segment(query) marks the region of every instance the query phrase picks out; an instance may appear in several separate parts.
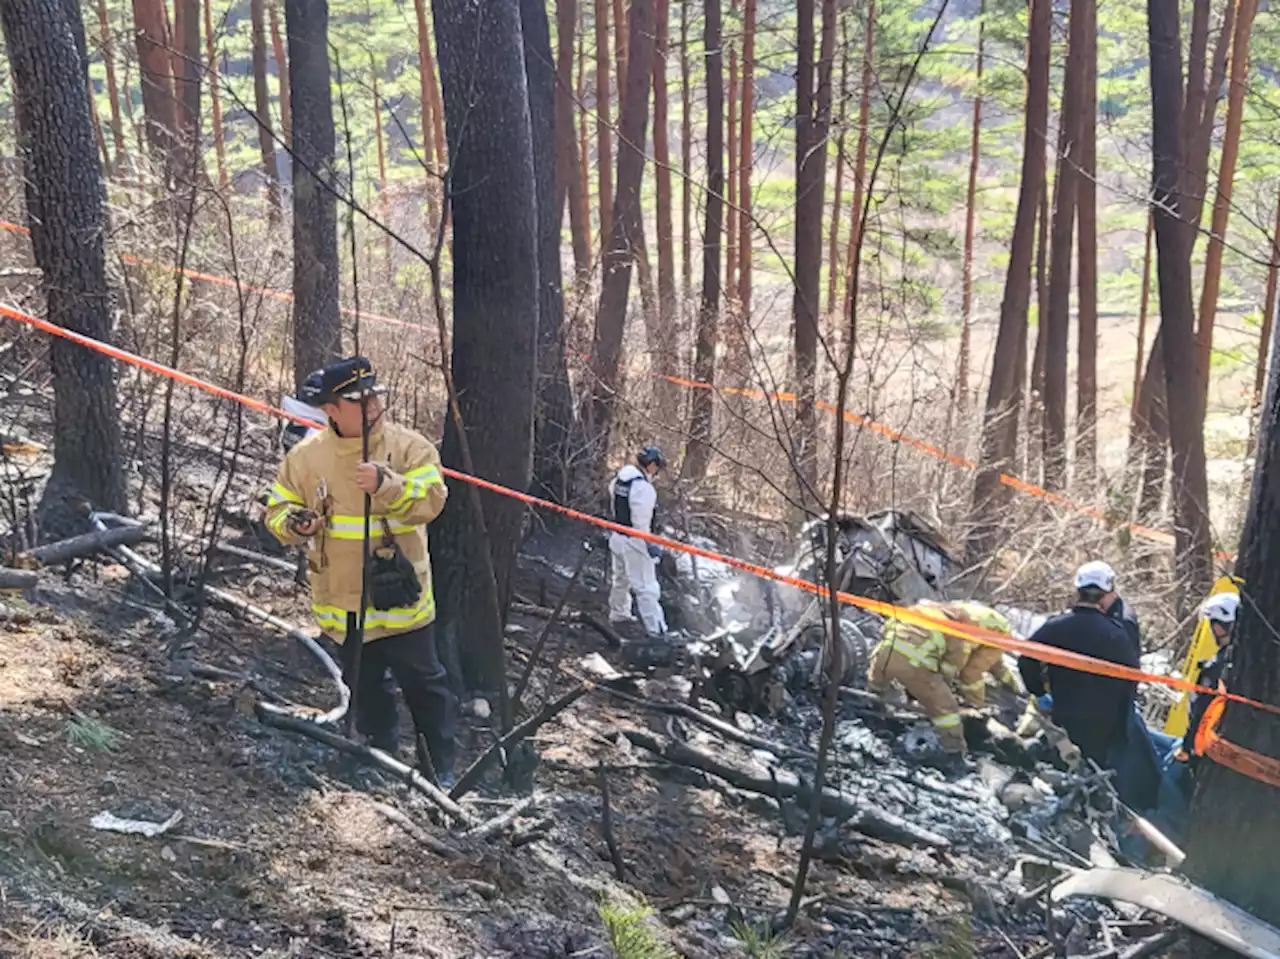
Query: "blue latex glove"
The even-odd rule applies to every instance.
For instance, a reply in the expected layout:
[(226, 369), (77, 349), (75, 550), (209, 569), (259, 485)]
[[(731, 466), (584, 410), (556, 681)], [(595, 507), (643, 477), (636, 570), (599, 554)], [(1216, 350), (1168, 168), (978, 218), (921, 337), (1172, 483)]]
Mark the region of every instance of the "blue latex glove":
[(651, 542), (646, 542), (648, 553), (652, 559), (657, 560), (661, 558), (665, 551), (661, 545)]
[(1052, 696), (1047, 693), (1036, 698), (1037, 709), (1046, 714), (1051, 713), (1053, 701)]

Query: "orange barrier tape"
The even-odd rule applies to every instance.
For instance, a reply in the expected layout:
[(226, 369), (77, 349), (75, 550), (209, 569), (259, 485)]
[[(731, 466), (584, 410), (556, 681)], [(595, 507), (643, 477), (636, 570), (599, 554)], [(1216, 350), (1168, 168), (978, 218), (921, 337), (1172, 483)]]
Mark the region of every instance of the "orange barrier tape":
[(1204, 755), (1216, 763), (1243, 775), (1274, 787), (1280, 787), (1280, 760), (1261, 754), (1218, 737), (1205, 750)]
[[(903, 444), (959, 468), (976, 471), (980, 466), (976, 462), (904, 433), (889, 426), (845, 410), (843, 416), (845, 420), (861, 426), (891, 441)], [(1107, 516), (1098, 509), (1077, 503), (1063, 496), (1008, 474), (1000, 473), (999, 482), (1020, 493), (1040, 498), (1051, 504), (1089, 517), (1105, 525), (1109, 523)], [(157, 267), (192, 278), (223, 286), (243, 289), (291, 303), (294, 297), (286, 292), (264, 287), (239, 284), (233, 279), (195, 271), (147, 259), (124, 255), (123, 261)], [(797, 401), (796, 393), (786, 392), (769, 392), (752, 388), (726, 387), (653, 372), (653, 377), (690, 389), (711, 390), (724, 395), (773, 400), (793, 404)], [(1171, 534), (1136, 523), (1121, 524), (1135, 535), (1168, 547), (1175, 546), (1175, 537)], [(360, 311), (344, 307), (341, 311), (347, 315), (408, 328), (421, 328), (419, 324), (388, 316)], [(0, 221), (0, 229), (29, 235), (29, 228), (6, 221)], [(837, 407), (827, 401), (815, 400), (815, 407), (833, 415), (838, 413)], [(1232, 561), (1235, 555), (1220, 551), (1215, 554), (1218, 560)]]
[[(1158, 684), (1181, 690), (1219, 695), (1218, 691), (1179, 678), (1159, 675), (961, 623), (935, 620), (919, 611), (840, 591), (836, 598), (845, 605), (952, 635), (977, 644), (993, 647), (1055, 665), (1119, 679)], [(825, 598), (830, 595), (826, 587), (757, 564), (650, 533), (646, 533), (443, 466), (444, 475), (537, 508), (550, 510), (605, 530), (613, 531), (721, 564)], [(135, 366), (276, 417), (311, 426), (312, 423), (262, 401), (247, 397), (89, 337), (0, 304), (0, 315)], [(1225, 692), (1225, 698), (1280, 716), (1280, 707)]]

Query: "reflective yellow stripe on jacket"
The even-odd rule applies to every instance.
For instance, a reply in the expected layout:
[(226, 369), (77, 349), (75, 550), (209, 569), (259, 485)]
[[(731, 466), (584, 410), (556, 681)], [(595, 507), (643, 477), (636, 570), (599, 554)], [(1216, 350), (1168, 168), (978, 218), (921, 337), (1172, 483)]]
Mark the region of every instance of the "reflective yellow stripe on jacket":
[[(362, 540), (364, 535), (364, 519), (362, 515), (350, 515), (339, 514), (329, 517), (327, 525), (327, 535), (334, 539), (343, 540)], [(370, 537), (375, 543), (382, 535), (384, 518), (392, 534), (400, 535), (414, 532), (416, 527), (402, 523), (381, 514), (373, 514), (370, 518)]]
[[(424, 624), (434, 619), (435, 609), (433, 592), (429, 585), (415, 606), (378, 610), (370, 607), (365, 610), (365, 629), (391, 629), (402, 632)], [(318, 625), (332, 636), (341, 637), (346, 634), (348, 611), (335, 606), (313, 605), (313, 611)]]
[[(272, 488), (266, 504), (269, 511), (273, 507), (285, 504), (291, 504), (299, 506), (305, 506), (305, 501), (297, 494), (280, 483), (275, 483)], [(288, 520), (290, 510), (280, 510), (268, 516), (266, 524), (269, 530), (277, 534), (283, 531)]]
[(875, 651), (891, 650), (903, 656), (912, 666), (936, 672), (939, 668), (939, 658), (946, 648), (945, 636), (939, 631), (933, 630), (926, 631), (914, 625), (901, 624), (897, 621), (892, 620), (885, 625), (882, 640)]
[(404, 490), (400, 497), (390, 506), (388, 513), (392, 516), (404, 513), (415, 500), (426, 499), (431, 486), (444, 484), (440, 469), (434, 465), (428, 465), (407, 471), (404, 475)]

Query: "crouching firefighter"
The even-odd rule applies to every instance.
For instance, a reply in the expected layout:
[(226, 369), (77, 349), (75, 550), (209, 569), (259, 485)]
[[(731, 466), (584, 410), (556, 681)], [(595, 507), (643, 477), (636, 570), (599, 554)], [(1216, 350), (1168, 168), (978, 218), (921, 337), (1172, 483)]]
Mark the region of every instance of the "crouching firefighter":
[[(392, 753), (397, 749), (398, 714), (393, 688), (382, 680), (388, 671), (402, 689), (419, 739), (442, 786), (452, 780), (457, 705), (437, 653), (434, 625), (435, 609), (425, 527), (443, 510), (447, 495), (435, 447), (419, 434), (386, 420), (381, 398), (384, 393), (367, 358), (353, 357), (324, 368), (306, 398), (325, 413), (328, 427), (296, 444), (287, 454), (268, 499), (265, 525), (284, 545), (306, 545), (315, 620), (324, 633), (340, 645), (345, 680), (354, 693), (357, 729), (376, 747)], [(363, 623), (359, 621), (366, 550), (365, 499), (369, 507), (369, 576)]]
[[(960, 638), (948, 635), (940, 630), (891, 618), (884, 626), (881, 642), (873, 649), (868, 674), (868, 688), (875, 692), (887, 692), (891, 683), (897, 683), (924, 708), (932, 723), (945, 754), (954, 759), (961, 759), (967, 752), (959, 704), (949, 682), (957, 679), (970, 658), (970, 644)], [(952, 621), (971, 623), (971, 615), (959, 604), (940, 605), (921, 603), (912, 607), (913, 612), (941, 623)]]
[[(986, 700), (986, 681), (988, 674), (999, 684), (1017, 692), (1022, 688), (1013, 672), (1003, 660), (1004, 651), (999, 647), (977, 643), (965, 642), (964, 658), (955, 677), (956, 692), (962, 705), (976, 709), (984, 708)], [(980, 628), (1007, 636), (1013, 631), (1007, 618), (994, 609), (981, 603), (968, 601), (952, 604), (948, 607), (963, 612), (965, 621)]]
[[(660, 637), (668, 631), (665, 616), (660, 600), (660, 586), (657, 578), (656, 559), (645, 540), (615, 532), (608, 537), (611, 559), (610, 622), (616, 625), (633, 621), (632, 596), (646, 631), (650, 637)], [(652, 480), (667, 463), (657, 446), (647, 446), (637, 454), (636, 464), (623, 466), (609, 485), (614, 522), (650, 534), (658, 496)]]

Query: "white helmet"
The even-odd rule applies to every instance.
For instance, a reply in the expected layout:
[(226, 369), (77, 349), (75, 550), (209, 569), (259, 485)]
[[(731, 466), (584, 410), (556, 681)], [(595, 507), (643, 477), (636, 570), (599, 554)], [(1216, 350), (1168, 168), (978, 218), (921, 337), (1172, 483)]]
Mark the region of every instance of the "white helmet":
[(1102, 561), (1091, 561), (1079, 567), (1076, 571), (1074, 581), (1076, 589), (1096, 588), (1109, 593), (1114, 590), (1116, 575), (1113, 569), (1106, 563)]
[(1234, 624), (1236, 620), (1240, 603), (1239, 594), (1223, 592), (1211, 596), (1203, 603), (1200, 611), (1203, 618), (1211, 621), (1229, 624)]

